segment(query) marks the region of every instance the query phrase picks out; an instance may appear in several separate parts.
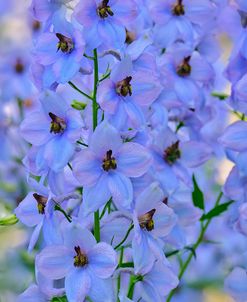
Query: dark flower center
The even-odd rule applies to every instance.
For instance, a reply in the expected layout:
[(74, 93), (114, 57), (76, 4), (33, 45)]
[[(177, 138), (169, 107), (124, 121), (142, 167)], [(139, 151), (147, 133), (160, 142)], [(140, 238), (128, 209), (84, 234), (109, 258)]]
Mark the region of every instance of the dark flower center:
[(38, 20), (34, 20), (32, 23), (32, 28), (35, 32), (36, 31), (40, 30), (41, 26), (41, 24)]
[(87, 263), (88, 265), (88, 259), (86, 255), (82, 252), (79, 246), (75, 246), (77, 247), (74, 247), (75, 253), (76, 251), (76, 255), (74, 257), (74, 266), (77, 267), (82, 267), (86, 265)]
[(72, 52), (74, 48), (74, 44), (72, 39), (63, 35), (59, 33), (56, 33), (56, 37), (60, 40), (59, 41), (57, 45), (57, 51), (61, 50), (64, 53), (70, 53)]
[(126, 38), (125, 42), (126, 44), (130, 44), (137, 39), (136, 38), (136, 37), (134, 32), (129, 31), (126, 29), (125, 28), (126, 34)]
[(172, 13), (177, 16), (180, 16), (185, 14), (184, 5), (182, 4), (182, 0), (178, 0), (176, 4), (174, 5), (172, 9)]
[(181, 156), (181, 151), (179, 149), (179, 141), (177, 141), (167, 148), (164, 152), (164, 159), (167, 163), (171, 165), (176, 162), (176, 160), (180, 158)]
[(151, 210), (138, 218), (139, 224), (142, 229), (146, 229), (148, 231), (152, 231), (154, 229), (154, 225), (153, 216), (156, 210), (157, 209), (153, 209)]
[(39, 214), (43, 214), (45, 213), (45, 209), (47, 202), (48, 198), (43, 196), (36, 193), (34, 193), (33, 196), (37, 202), (37, 206)]
[(19, 57), (16, 61), (14, 68), (15, 68), (16, 73), (20, 74), (23, 73), (23, 72), (25, 68), (20, 58)]
[(114, 14), (111, 9), (109, 5), (108, 6), (109, 0), (103, 0), (100, 4), (97, 9), (97, 14), (98, 14), (100, 18), (104, 19), (108, 17), (109, 16), (113, 16)]
[(106, 155), (104, 159), (103, 160), (102, 168), (106, 171), (109, 171), (111, 169), (116, 169), (117, 167), (116, 159), (113, 157), (112, 156), (112, 150), (108, 150), (106, 153)]
[(132, 87), (130, 83), (132, 79), (132, 78), (133, 77), (129, 76), (124, 79), (120, 81), (116, 84), (116, 90), (117, 94), (125, 97), (128, 95), (131, 96), (132, 94)]
[(188, 57), (184, 58), (183, 62), (177, 67), (177, 74), (182, 77), (186, 77), (186, 76), (190, 75), (191, 71), (191, 64), (190, 66), (189, 62), (191, 58), (189, 55)]
[(66, 124), (64, 120), (64, 119), (61, 118), (50, 112), (49, 111), (49, 115), (52, 121), (51, 120), (50, 129), (51, 134), (52, 132), (56, 134), (61, 133), (63, 133), (66, 128)]

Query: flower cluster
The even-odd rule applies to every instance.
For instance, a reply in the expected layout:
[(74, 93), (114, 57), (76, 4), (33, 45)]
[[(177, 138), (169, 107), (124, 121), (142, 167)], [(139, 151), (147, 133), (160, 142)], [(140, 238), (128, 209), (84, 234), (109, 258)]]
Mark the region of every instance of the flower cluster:
[[(206, 232), (212, 220), (227, 210), (227, 226), (215, 228), (212, 235), (226, 232), (227, 227), (247, 237), (247, 214), (245, 189), (247, 185), (247, 108), (246, 104), (247, 64), (247, 6), (245, 1), (189, 0), (33, 0), (29, 9), (29, 22), (32, 27), (32, 43), (29, 53), (13, 50), (0, 65), (1, 98), (7, 103), (12, 97), (18, 100), (22, 114), (19, 134), (30, 146), (23, 147), (25, 155), (23, 159), (30, 191), (14, 210), (19, 221), (32, 229), (27, 250), (35, 253), (35, 281), (18, 298), (18, 302), (35, 301), (101, 302), (158, 301), (186, 301), (193, 297), (188, 293), (185, 299), (177, 289), (183, 276), (201, 244), (208, 242)], [(239, 301), (245, 301), (247, 294), (245, 270), (233, 261), (231, 268), (235, 267), (225, 281), (226, 290)], [(225, 155), (234, 165), (221, 190), (215, 185), (216, 181), (209, 172), (210, 163), (215, 176), (219, 171), (219, 163)], [(233, 45), (230, 59), (224, 73), (223, 47), (220, 38), (227, 36)], [(217, 92), (225, 89), (227, 84), (231, 83), (231, 96)], [(227, 127), (229, 112), (239, 118)], [(205, 274), (205, 269), (198, 258), (200, 269), (192, 268), (199, 274)], [(6, 138), (0, 122), (0, 137)], [(9, 151), (3, 142), (3, 154)], [(200, 255), (208, 253), (206, 248)]]

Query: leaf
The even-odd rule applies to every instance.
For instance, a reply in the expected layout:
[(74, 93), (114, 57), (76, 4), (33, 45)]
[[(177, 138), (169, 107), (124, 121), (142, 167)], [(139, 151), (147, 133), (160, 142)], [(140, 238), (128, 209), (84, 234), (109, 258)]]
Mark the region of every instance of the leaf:
[(17, 216), (13, 214), (5, 217), (0, 218), (0, 226), (14, 225), (15, 224), (19, 221), (17, 217), (15, 217)]
[(227, 210), (230, 205), (235, 201), (233, 200), (231, 200), (222, 204), (218, 205), (207, 213), (202, 216), (200, 220), (202, 221), (212, 219), (214, 217), (216, 217), (220, 215)]
[(66, 297), (67, 296), (62, 296), (64, 297), (52, 297), (54, 298), (50, 301), (53, 302), (67, 302), (68, 301)]
[(192, 198), (194, 206), (203, 210), (205, 209), (204, 206), (204, 196), (197, 183), (195, 178), (194, 173), (192, 179), (193, 179), (194, 191), (192, 193)]

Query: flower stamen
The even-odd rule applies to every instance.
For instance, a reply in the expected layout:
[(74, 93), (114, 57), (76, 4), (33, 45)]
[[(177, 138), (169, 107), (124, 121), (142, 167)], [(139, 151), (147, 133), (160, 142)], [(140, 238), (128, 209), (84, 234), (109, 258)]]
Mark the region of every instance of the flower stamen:
[(131, 96), (132, 94), (132, 87), (130, 83), (132, 79), (132, 78), (133, 77), (129, 76), (124, 79), (120, 81), (116, 84), (116, 90), (117, 94), (125, 97), (128, 95)]
[(103, 160), (102, 168), (106, 171), (108, 172), (111, 169), (116, 169), (117, 167), (116, 159), (113, 157), (112, 156), (112, 150), (108, 150), (106, 153), (106, 155), (104, 159)]
[(48, 199), (48, 198), (43, 196), (36, 193), (34, 193), (33, 196), (37, 202), (37, 206), (39, 214), (43, 214), (45, 213), (45, 209)]
[(97, 13), (100, 17), (100, 18), (104, 19), (108, 17), (109, 16), (113, 16), (114, 14), (111, 9), (109, 5), (108, 6), (109, 0), (103, 0), (100, 5), (99, 5), (97, 9)]
[(59, 33), (56, 33), (56, 37), (60, 40), (59, 41), (57, 45), (57, 51), (61, 50), (64, 53), (71, 53), (73, 50), (74, 49), (74, 45), (72, 39), (63, 35)]
[(50, 112), (49, 111), (49, 115), (52, 121), (51, 120), (50, 129), (50, 133), (52, 133), (52, 132), (56, 134), (59, 133), (63, 133), (66, 128), (66, 124), (64, 120), (61, 118)]
[(88, 259), (86, 255), (82, 252), (79, 246), (75, 246), (77, 247), (74, 247), (75, 253), (76, 251), (76, 255), (74, 257), (74, 266), (77, 267), (82, 267), (86, 265), (87, 263), (88, 265)]
[(175, 163), (181, 156), (181, 151), (179, 149), (179, 141), (177, 141), (170, 146), (164, 151), (164, 155), (163, 157), (166, 162), (171, 165)]
[(148, 231), (152, 231), (154, 229), (154, 225), (153, 216), (156, 211), (156, 209), (153, 209), (151, 210), (138, 218), (139, 224), (142, 229), (146, 229)]

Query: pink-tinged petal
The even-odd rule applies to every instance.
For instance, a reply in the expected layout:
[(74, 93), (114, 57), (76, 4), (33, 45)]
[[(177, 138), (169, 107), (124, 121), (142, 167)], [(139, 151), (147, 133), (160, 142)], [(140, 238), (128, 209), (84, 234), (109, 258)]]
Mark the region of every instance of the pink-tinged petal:
[(131, 59), (129, 56), (126, 56), (119, 62), (115, 64), (112, 70), (110, 77), (112, 81), (116, 84), (118, 82), (123, 80), (127, 77), (132, 75), (133, 71), (133, 67)]
[(107, 80), (106, 80), (99, 86), (98, 93), (98, 102), (100, 105), (100, 106), (102, 109), (110, 114), (114, 114), (118, 106), (119, 101), (121, 101), (121, 98), (117, 95), (116, 90), (115, 84), (109, 79)]
[(105, 156), (107, 151), (112, 150), (113, 156), (118, 150), (122, 144), (122, 141), (119, 132), (112, 126), (107, 122), (105, 121), (98, 125), (96, 129), (92, 135), (89, 144), (90, 149), (91, 149), (102, 161)]
[(60, 279), (65, 277), (71, 269), (73, 266), (73, 256), (72, 249), (68, 249), (67, 247), (59, 245), (55, 245), (53, 246), (48, 246), (41, 251), (41, 253), (36, 256), (36, 263), (38, 271), (49, 279)]
[(28, 248), (28, 252), (31, 252), (33, 249), (35, 245), (36, 244), (40, 234), (41, 229), (43, 225), (43, 219), (35, 228), (32, 234), (29, 244)]
[(87, 0), (82, 1), (84, 2), (79, 2), (79, 4), (75, 7), (74, 14), (75, 17), (78, 22), (87, 28), (90, 27), (92, 27), (96, 21), (98, 17), (97, 12), (97, 7), (95, 1)]
[(144, 299), (144, 301), (149, 301), (162, 302), (161, 296), (160, 296), (158, 291), (156, 289), (154, 284), (151, 284), (147, 282), (146, 283), (144, 279), (144, 282), (138, 282), (136, 285), (136, 290), (141, 293), (142, 299)]
[(38, 212), (37, 202), (34, 198), (33, 196), (33, 192), (30, 192), (25, 198), (25, 199), (20, 202), (18, 206), (15, 210), (15, 213), (18, 219), (24, 224), (30, 227), (32, 227), (40, 223), (43, 219), (43, 215)]
[(108, 179), (108, 184), (113, 200), (113, 201), (117, 206), (120, 209), (130, 209), (132, 201), (133, 201), (133, 187), (131, 181), (125, 175), (118, 173), (110, 173)]
[(57, 50), (57, 45), (59, 41), (55, 34), (53, 33), (43, 33), (38, 40), (35, 53), (36, 57), (35, 58), (38, 63), (44, 65), (49, 65), (54, 63), (61, 55)]
[(162, 203), (156, 208), (156, 212), (155, 212), (153, 217), (154, 223), (154, 228), (152, 232), (152, 234), (156, 237), (164, 237), (168, 235), (171, 231), (175, 225), (177, 221), (177, 218), (173, 210), (164, 204)]
[(240, 267), (237, 267), (233, 269), (233, 270), (227, 277), (225, 280), (225, 284), (224, 284), (226, 292), (230, 294), (237, 301), (242, 302), (246, 301), (247, 291), (247, 277), (246, 270)]
[(95, 154), (89, 149), (85, 149), (83, 150), (77, 154), (75, 159), (73, 162), (73, 173), (76, 179), (84, 186), (90, 186), (95, 185), (103, 171), (101, 167), (102, 163), (99, 159), (97, 159)]
[(68, 301), (75, 302), (84, 302), (85, 298), (88, 294), (92, 285), (91, 283), (91, 279), (87, 271), (79, 268), (74, 268), (65, 279), (65, 289), (68, 300)]
[(164, 198), (164, 194), (159, 185), (158, 182), (154, 182), (140, 193), (136, 199), (135, 205), (135, 209), (138, 215), (142, 215), (157, 207), (159, 202), (161, 202)]
[(145, 118), (143, 113), (141, 109), (138, 105), (133, 102), (129, 101), (126, 100), (123, 104), (122, 106), (124, 107), (125, 112), (126, 112), (130, 122), (131, 126), (135, 129), (141, 128), (145, 123)]
[(38, 111), (40, 112), (34, 112), (30, 114), (25, 118), (21, 124), (20, 128), (20, 132), (23, 138), (27, 141), (36, 146), (39, 146), (44, 144), (48, 142), (51, 137), (52, 137), (50, 133), (50, 122), (48, 118), (42, 112)]
[(17, 302), (34, 302), (32, 301), (39, 302), (45, 302), (47, 301), (47, 297), (40, 291), (37, 285), (33, 284), (32, 284), (17, 298)]
[(204, 82), (209, 83), (209, 82), (214, 80), (215, 73), (213, 67), (209, 64), (205, 58), (202, 58), (199, 54), (197, 55), (192, 57), (190, 61), (191, 67), (191, 78), (196, 81)]
[(93, 212), (97, 210), (102, 206), (110, 199), (111, 195), (111, 193), (108, 187), (108, 178), (104, 175), (106, 174), (102, 174), (95, 185), (90, 187), (84, 187), (83, 194), (83, 201), (80, 209), (80, 213), (79, 215), (80, 217), (84, 217)]
[(179, 184), (178, 178), (176, 176), (171, 167), (164, 163), (163, 168), (161, 171), (155, 171), (154, 173), (156, 178), (160, 183), (163, 189), (169, 193), (170, 194), (171, 194), (175, 191)]
[(106, 302), (110, 302), (115, 301), (114, 296), (113, 288), (112, 284), (112, 280), (111, 278), (107, 279), (102, 279), (97, 277), (94, 273), (90, 273), (91, 281), (93, 285), (90, 290), (90, 291), (88, 295), (91, 299), (92, 301), (97, 302), (102, 302), (102, 301)]
[(41, 95), (40, 100), (40, 101), (42, 104), (43, 109), (50, 122), (51, 122), (51, 118), (49, 117), (49, 113), (51, 112), (61, 118), (65, 118), (67, 110), (71, 108), (66, 102), (65, 99), (64, 99), (56, 93), (52, 91), (46, 91)]
[(179, 281), (177, 277), (171, 269), (166, 265), (161, 262), (157, 262), (155, 265), (153, 270), (145, 277), (145, 281), (148, 283), (153, 285), (157, 291), (158, 292), (165, 296), (166, 295), (174, 288), (178, 286)]
[(239, 172), (236, 166), (231, 170), (231, 171), (224, 185), (223, 190), (224, 194), (228, 197), (234, 200), (242, 201), (245, 195), (245, 189), (244, 185), (243, 180), (240, 176)]
[(238, 121), (228, 126), (223, 135), (220, 137), (219, 141), (223, 146), (231, 149), (235, 151), (245, 151), (247, 148), (247, 122), (243, 121)]
[(137, 16), (137, 7), (134, 1), (132, 0), (125, 0), (124, 2), (120, 1), (114, 1), (116, 2), (111, 4), (111, 8), (114, 13), (114, 22), (116, 22), (122, 25), (123, 24), (127, 26), (130, 22), (134, 21)]
[(126, 33), (125, 28), (123, 25), (113, 24), (105, 20), (100, 20), (98, 27), (98, 31), (102, 41), (107, 47), (111, 46), (118, 49), (122, 47), (124, 45), (126, 37)]
[(117, 170), (129, 177), (139, 177), (146, 173), (149, 168), (152, 161), (151, 155), (149, 154), (148, 150), (141, 145), (137, 143), (135, 143), (129, 142), (122, 145), (122, 147), (120, 148), (116, 158), (117, 164)]
[(64, 244), (68, 247), (66, 248), (74, 250), (74, 247), (79, 246), (80, 246), (81, 250), (86, 253), (89, 252), (87, 251), (93, 248), (93, 247), (96, 243), (96, 241), (94, 237), (90, 231), (84, 228), (78, 224), (72, 223), (71, 222), (64, 230)]
[(185, 166), (191, 168), (196, 167), (202, 164), (208, 160), (209, 160), (212, 155), (212, 149), (206, 144), (202, 142), (190, 141), (188, 142), (184, 142), (180, 144), (181, 152), (181, 160), (183, 160)]
[(88, 260), (90, 268), (94, 274), (98, 277), (103, 279), (108, 278), (112, 275), (117, 265), (117, 255), (114, 249), (108, 244), (102, 242), (97, 244), (96, 244), (90, 252), (89, 250), (88, 256)]
[(47, 163), (47, 164), (53, 171), (58, 172), (64, 168), (67, 164), (71, 158), (74, 152), (75, 147), (73, 143), (72, 143), (63, 135), (59, 135), (53, 138), (46, 144), (44, 152), (44, 157)]
[(137, 233), (136, 232), (132, 241), (133, 255), (134, 266), (135, 274), (144, 274), (150, 271), (152, 268), (155, 261), (155, 258), (153, 254), (150, 250), (147, 240), (147, 238), (142, 230)]

